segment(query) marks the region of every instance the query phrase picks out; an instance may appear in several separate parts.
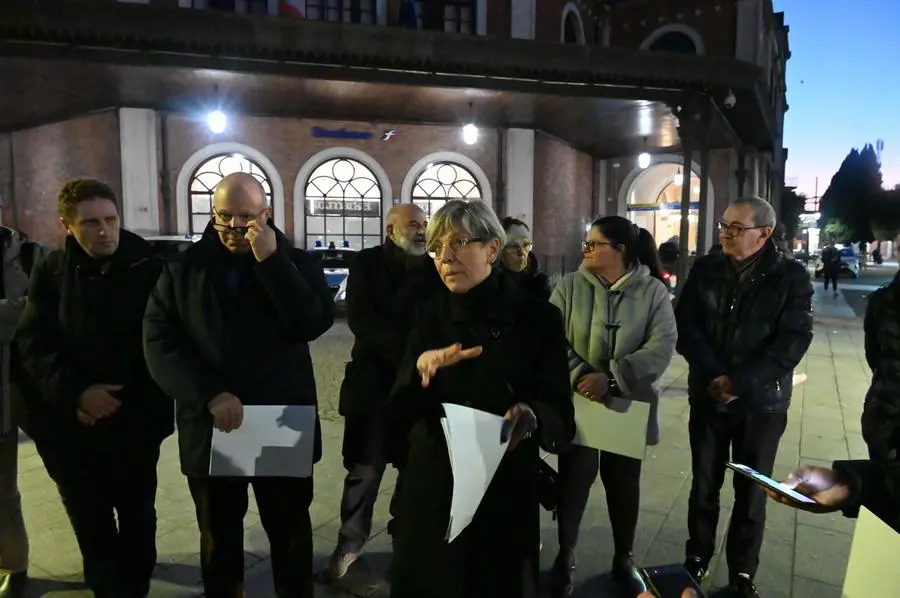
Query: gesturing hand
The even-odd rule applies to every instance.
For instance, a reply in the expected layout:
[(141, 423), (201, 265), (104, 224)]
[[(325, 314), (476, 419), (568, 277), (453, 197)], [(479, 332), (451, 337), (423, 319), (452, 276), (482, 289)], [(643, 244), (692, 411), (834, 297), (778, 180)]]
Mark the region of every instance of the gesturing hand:
[(215, 428), (225, 432), (230, 432), (237, 429), (242, 425), (243, 415), (243, 406), (240, 400), (234, 395), (228, 392), (223, 392), (212, 399), (208, 404), (208, 409), (213, 416), (213, 424)]
[(258, 262), (261, 262), (274, 254), (277, 248), (277, 240), (274, 229), (268, 225), (268, 210), (264, 210), (262, 214), (248, 223), (246, 238), (251, 247), (254, 255)]
[(461, 361), (474, 358), (480, 355), (483, 350), (481, 346), (478, 346), (467, 349), (462, 349), (461, 343), (457, 343), (444, 348), (426, 351), (420, 355), (417, 361), (417, 369), (420, 375), (423, 388), (428, 388), (431, 379), (439, 369), (451, 366)]
[(850, 496), (850, 489), (846, 482), (840, 474), (830, 469), (816, 466), (804, 466), (793, 471), (782, 484), (814, 500), (816, 504), (802, 503), (780, 495), (771, 490), (766, 489), (767, 494), (776, 501), (801, 510), (818, 513), (832, 512), (840, 509)]
[(509, 450), (513, 450), (521, 440), (529, 438), (535, 430), (537, 426), (537, 419), (533, 410), (527, 405), (523, 403), (517, 403), (506, 412), (501, 430), (501, 443), (509, 442)]
[(79, 415), (79, 419), (83, 424), (90, 425), (97, 420), (103, 418), (113, 415), (121, 405), (120, 401), (114, 397), (111, 393), (122, 389), (123, 385), (101, 384), (96, 384), (91, 386), (82, 393), (78, 400), (78, 410), (82, 412), (93, 421), (89, 424)]

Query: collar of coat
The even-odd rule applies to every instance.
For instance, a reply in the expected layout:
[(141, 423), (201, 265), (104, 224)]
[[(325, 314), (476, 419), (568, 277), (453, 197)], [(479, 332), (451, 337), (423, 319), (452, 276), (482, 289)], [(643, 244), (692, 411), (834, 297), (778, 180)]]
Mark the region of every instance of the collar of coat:
[(454, 323), (464, 323), (474, 320), (484, 320), (507, 324), (511, 324), (515, 319), (524, 296), (515, 283), (504, 273), (498, 268), (494, 268), (488, 278), (465, 294), (455, 294), (445, 287), (443, 291), (448, 298), (450, 318)]

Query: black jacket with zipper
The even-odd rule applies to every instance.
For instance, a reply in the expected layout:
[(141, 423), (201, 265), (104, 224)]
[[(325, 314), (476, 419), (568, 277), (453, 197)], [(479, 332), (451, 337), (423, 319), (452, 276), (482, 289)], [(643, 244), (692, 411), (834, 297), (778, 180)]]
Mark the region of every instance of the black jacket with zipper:
[[(333, 324), (333, 301), (320, 261), (309, 253), (292, 247), (282, 233), (276, 229), (278, 248), (273, 255), (258, 263), (252, 253), (232, 255), (222, 244), (211, 224), (198, 242), (168, 262), (148, 302), (144, 323), (144, 352), (150, 372), (158, 384), (175, 399), (182, 472), (191, 477), (208, 475), (213, 418), (208, 409), (208, 402), (223, 391), (236, 395), (244, 405), (317, 405), (317, 392), (308, 343), (325, 333)], [(316, 430), (314, 462), (321, 458), (321, 434)]]
[(677, 303), (678, 351), (689, 363), (689, 397), (692, 408), (715, 410), (718, 405), (706, 390), (712, 380), (722, 375), (728, 375), (738, 398), (728, 409), (747, 412), (785, 412), (791, 403), (793, 370), (802, 359), (811, 343), (813, 324), (811, 301), (813, 290), (808, 273), (802, 264), (781, 254), (773, 243), (769, 241), (743, 281), (731, 259), (725, 255), (708, 255), (696, 260)]
[[(73, 237), (68, 237), (64, 249), (50, 252), (33, 270), (26, 304), (16, 335), (24, 377), (23, 393), (29, 412), (31, 427), (39, 442), (58, 442), (60, 450), (68, 450), (70, 440), (85, 441), (115, 437), (126, 444), (133, 442), (158, 443), (174, 431), (172, 402), (151, 379), (143, 357), (142, 342), (142, 321), (148, 297), (160, 274), (162, 262), (147, 242), (135, 234), (121, 229), (118, 249), (109, 259), (97, 260), (88, 256)], [(123, 389), (113, 393), (122, 403), (115, 415), (98, 420), (94, 426), (86, 427), (77, 422), (78, 397), (93, 384), (123, 384)]]
[(862, 432), (872, 458), (896, 460), (900, 454), (900, 272), (890, 284), (869, 295), (864, 323), (866, 360), (872, 372), (871, 385), (866, 395), (862, 420)]

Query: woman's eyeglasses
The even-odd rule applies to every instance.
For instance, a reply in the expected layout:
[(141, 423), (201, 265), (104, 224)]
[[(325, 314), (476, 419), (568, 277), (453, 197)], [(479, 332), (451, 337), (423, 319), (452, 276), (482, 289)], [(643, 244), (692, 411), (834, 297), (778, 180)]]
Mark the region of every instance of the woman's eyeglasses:
[[(460, 250), (474, 243), (484, 242), (484, 239), (477, 237), (460, 237), (452, 240), (448, 243), (446, 248), (448, 248), (454, 256), (457, 255)], [(443, 254), (444, 246), (443, 242), (437, 242), (429, 246), (428, 250), (428, 254), (432, 259), (436, 259)]]
[(604, 246), (611, 246), (613, 243), (602, 241), (591, 240), (587, 240), (582, 242), (582, 250), (585, 252), (593, 252), (597, 247)]

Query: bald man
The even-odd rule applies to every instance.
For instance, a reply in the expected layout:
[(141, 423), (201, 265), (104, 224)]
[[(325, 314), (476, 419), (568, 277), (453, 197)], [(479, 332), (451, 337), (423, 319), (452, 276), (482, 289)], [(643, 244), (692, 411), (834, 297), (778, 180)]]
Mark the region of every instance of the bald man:
[[(350, 262), (346, 304), (348, 324), (355, 337), (340, 396), (340, 412), (345, 418), (342, 457), (347, 471), (341, 505), (341, 527), (338, 534), (338, 542), (324, 574), (332, 580), (342, 578), (357, 559), (371, 532), (373, 510), (387, 462), (399, 463), (385, 452), (389, 420), (383, 409), (397, 374), (415, 308), (439, 287), (440, 282), (432, 261), (426, 257), (425, 242), (426, 216), (415, 204), (399, 204), (389, 211), (384, 245), (359, 251)], [(396, 515), (396, 500), (391, 501), (391, 514)]]
[[(201, 569), (206, 596), (230, 598), (243, 595), (244, 571), (243, 522), (248, 506), (248, 487), (252, 484), (262, 525), (269, 538), (275, 593), (280, 598), (312, 598), (313, 545), (309, 509), (313, 494), (313, 478), (258, 477), (209, 477), (211, 440), (214, 428), (228, 433), (242, 427), (244, 405), (317, 405), (317, 394), (308, 344), (332, 326), (333, 301), (319, 261), (308, 253), (294, 248), (272, 222), (261, 184), (249, 174), (239, 173), (226, 176), (215, 189), (210, 222), (199, 241), (168, 263), (148, 303), (144, 323), (144, 350), (153, 379), (175, 400), (181, 462), (196, 508), (201, 536)], [(313, 462), (321, 458), (321, 434), (316, 420)]]
[(156, 515), (157, 465), (162, 440), (174, 431), (172, 402), (150, 378), (142, 353), (142, 320), (148, 298), (163, 266), (146, 240), (120, 228), (118, 201), (112, 189), (100, 181), (84, 179), (68, 182), (59, 193), (60, 218), (67, 235), (64, 248), (50, 253), (33, 268), (27, 300), (16, 335), (26, 382), (22, 387), (34, 440), (51, 478), (57, 485), (81, 550), (85, 581), (97, 598), (147, 595), (156, 561)]

